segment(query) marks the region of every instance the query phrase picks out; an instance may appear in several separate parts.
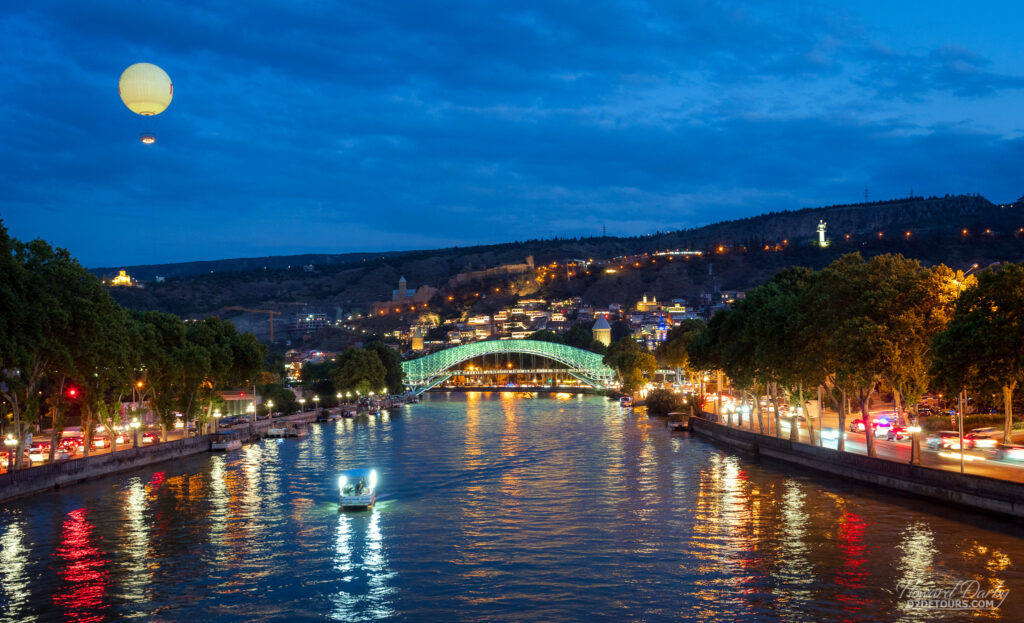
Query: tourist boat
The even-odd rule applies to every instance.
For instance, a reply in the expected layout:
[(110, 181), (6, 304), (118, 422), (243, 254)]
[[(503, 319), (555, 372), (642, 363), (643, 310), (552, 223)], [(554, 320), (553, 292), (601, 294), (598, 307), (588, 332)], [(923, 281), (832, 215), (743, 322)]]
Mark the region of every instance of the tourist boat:
[(680, 412), (672, 412), (668, 414), (668, 419), (666, 422), (672, 432), (684, 432), (689, 430), (688, 422), (689, 418), (688, 414)]
[(210, 451), (228, 451), (241, 449), (242, 443), (235, 432), (228, 433), (215, 433), (211, 435), (210, 444)]
[(335, 413), (330, 411), (324, 410), (317, 415), (316, 422), (321, 423), (327, 423), (332, 422), (341, 417)]
[(631, 396), (622, 396), (620, 399), (620, 406), (625, 407), (633, 407), (633, 401)]
[(375, 469), (353, 469), (343, 472), (339, 478), (340, 499), (339, 510), (368, 510), (372, 508), (376, 499), (377, 473)]
[(524, 392), (520, 391), (515, 393), (515, 397), (520, 398), (533, 398), (535, 397), (534, 393), (528, 392)]
[(266, 437), (271, 438), (282, 438), (286, 436), (287, 432), (285, 428), (281, 427), (271, 427), (266, 432)]

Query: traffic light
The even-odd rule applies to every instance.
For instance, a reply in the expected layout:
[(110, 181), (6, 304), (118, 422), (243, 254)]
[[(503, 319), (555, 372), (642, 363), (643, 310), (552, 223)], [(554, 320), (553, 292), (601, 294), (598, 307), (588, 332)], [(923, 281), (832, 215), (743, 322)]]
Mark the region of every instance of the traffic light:
[(69, 387), (67, 391), (67, 395), (69, 399), (74, 399), (78, 396), (78, 392), (77, 388), (73, 387)]

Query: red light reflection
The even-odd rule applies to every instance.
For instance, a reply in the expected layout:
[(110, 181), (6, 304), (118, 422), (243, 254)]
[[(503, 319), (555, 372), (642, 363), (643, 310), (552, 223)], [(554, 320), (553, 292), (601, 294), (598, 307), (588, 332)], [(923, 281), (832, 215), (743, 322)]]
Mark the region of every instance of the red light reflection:
[(82, 508), (69, 513), (63, 525), (62, 540), (54, 555), (64, 564), (58, 573), (65, 583), (53, 599), (56, 604), (65, 608), (67, 621), (86, 622), (101, 621), (104, 617), (104, 611), (110, 606), (103, 602), (104, 592), (109, 580), (109, 573), (102, 553), (93, 543), (93, 534), (94, 526), (88, 522), (86, 509)]

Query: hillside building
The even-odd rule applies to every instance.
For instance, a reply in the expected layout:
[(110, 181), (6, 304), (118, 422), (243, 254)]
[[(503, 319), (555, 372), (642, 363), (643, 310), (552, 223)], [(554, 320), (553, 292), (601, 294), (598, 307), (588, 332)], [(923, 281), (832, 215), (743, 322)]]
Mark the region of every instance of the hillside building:
[(611, 327), (604, 315), (599, 315), (592, 328), (593, 339), (607, 346), (609, 346), (611, 342)]

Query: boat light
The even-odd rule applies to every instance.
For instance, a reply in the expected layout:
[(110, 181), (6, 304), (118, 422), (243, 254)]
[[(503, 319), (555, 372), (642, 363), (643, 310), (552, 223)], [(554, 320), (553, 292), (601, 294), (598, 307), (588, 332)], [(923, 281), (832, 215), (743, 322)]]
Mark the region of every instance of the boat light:
[(347, 477), (343, 475), (339, 477), (339, 481), (338, 482), (339, 486), (339, 490), (343, 490), (347, 481)]
[(375, 490), (377, 482), (377, 472), (374, 468), (370, 473), (369, 480), (369, 487), (371, 491)]

